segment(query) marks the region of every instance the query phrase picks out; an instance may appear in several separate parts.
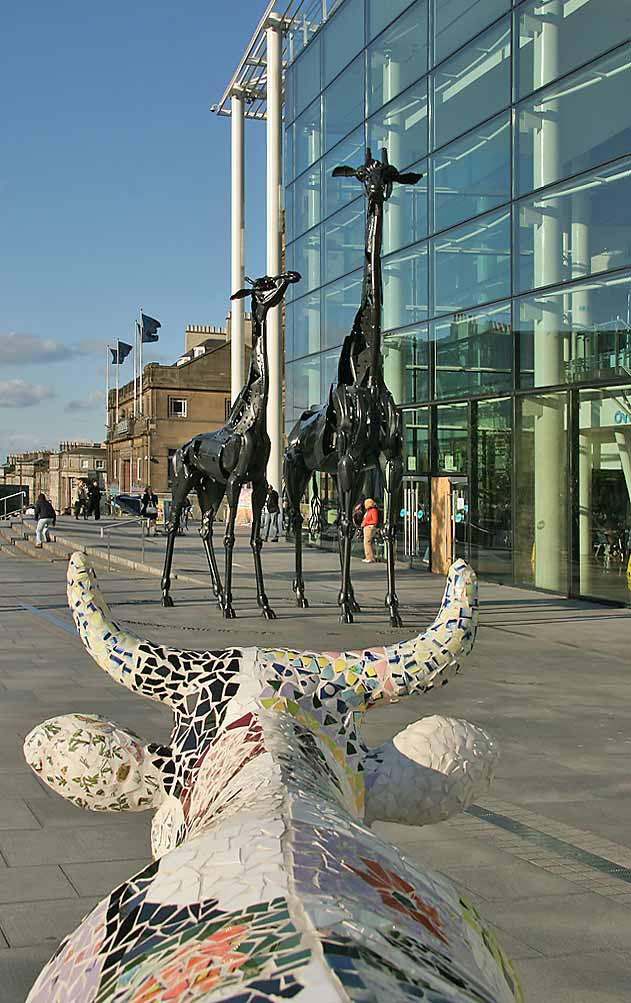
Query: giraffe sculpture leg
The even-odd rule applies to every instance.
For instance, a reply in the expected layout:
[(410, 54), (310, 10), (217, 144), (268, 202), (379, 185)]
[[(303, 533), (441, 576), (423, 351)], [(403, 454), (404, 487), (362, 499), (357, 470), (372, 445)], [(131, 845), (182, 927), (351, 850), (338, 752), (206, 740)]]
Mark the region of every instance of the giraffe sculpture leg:
[(385, 603), (389, 610), (391, 627), (399, 627), (403, 626), (398, 607), (399, 603), (395, 585), (395, 568), (396, 528), (400, 502), (400, 491), (402, 480), (402, 463), (400, 457), (387, 457), (382, 453), (380, 457), (380, 464), (383, 474), (386, 503), (386, 515), (384, 530), (387, 570), (387, 591)]
[(305, 586), (303, 574), (302, 553), (302, 527), (303, 521), (300, 506), (310, 475), (308, 470), (301, 458), (293, 454), (285, 456), (284, 469), (284, 478), (289, 506), (290, 524), (294, 534), (295, 575), (292, 585), (296, 598), (296, 605), (303, 608), (308, 608), (309, 604), (305, 596)]
[(214, 520), (225, 491), (224, 486), (211, 480), (207, 480), (197, 487), (197, 493), (202, 513), (202, 521), (200, 529), (200, 534), (208, 562), (212, 585), (213, 594), (218, 600), (219, 608), (222, 608), (223, 589), (213, 544), (213, 536)]
[(167, 542), (161, 583), (162, 597), (161, 604), (165, 607), (173, 607), (174, 603), (170, 594), (171, 582), (171, 572), (175, 539), (180, 516), (183, 508), (184, 502), (195, 484), (195, 476), (183, 465), (176, 476), (172, 491), (172, 508), (167, 530)]
[(361, 471), (357, 467), (351, 455), (347, 452), (338, 463), (338, 494), (339, 514), (338, 535), (340, 547), (342, 577), (340, 594), (338, 598), (341, 612), (339, 620), (343, 623), (353, 623), (353, 604), (354, 600), (351, 583), (351, 549), (353, 529), (352, 512), (360, 491), (361, 483)]
[(235, 526), (238, 504), (243, 482), (239, 474), (233, 473), (229, 478), (226, 489), (226, 494), (229, 510), (228, 520), (224, 539), (225, 557), (225, 577), (222, 609), (224, 618), (229, 619), (237, 618), (233, 605), (232, 586), (232, 574), (233, 554), (235, 539)]
[(264, 617), (269, 620), (277, 619), (277, 615), (270, 605), (265, 591), (261, 557), (262, 541), (260, 532), (262, 512), (267, 495), (267, 482), (264, 476), (262, 479), (253, 483), (252, 494), (252, 509), (253, 515), (250, 545), (253, 553), (257, 590), (257, 601), (262, 610)]

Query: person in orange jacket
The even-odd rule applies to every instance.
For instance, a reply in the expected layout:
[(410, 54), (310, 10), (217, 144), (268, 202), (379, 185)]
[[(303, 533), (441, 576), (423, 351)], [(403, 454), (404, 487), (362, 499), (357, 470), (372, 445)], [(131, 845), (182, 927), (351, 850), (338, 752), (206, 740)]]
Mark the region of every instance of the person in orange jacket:
[(376, 563), (373, 544), (373, 540), (377, 527), (379, 519), (378, 509), (375, 501), (371, 498), (367, 498), (364, 503), (365, 513), (361, 525), (363, 532), (363, 536), (365, 557), (362, 563)]

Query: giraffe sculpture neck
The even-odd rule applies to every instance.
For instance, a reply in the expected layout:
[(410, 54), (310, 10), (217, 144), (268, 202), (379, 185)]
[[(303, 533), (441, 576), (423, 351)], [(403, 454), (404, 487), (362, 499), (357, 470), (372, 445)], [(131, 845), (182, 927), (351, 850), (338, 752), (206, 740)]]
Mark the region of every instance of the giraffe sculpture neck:
[(369, 194), (365, 236), (363, 281), (361, 302), (349, 337), (340, 357), (340, 382), (349, 382), (341, 376), (349, 360), (351, 367), (352, 383), (377, 387), (383, 386), (383, 367), (381, 355), (381, 326), (382, 290), (381, 252), (382, 248), (384, 199), (382, 194)]
[(260, 307), (253, 303), (252, 320), (252, 349), (250, 355), (248, 375), (244, 386), (232, 409), (230, 422), (235, 430), (241, 433), (264, 421), (269, 393), (269, 375), (267, 354), (265, 313), (261, 316), (257, 316)]

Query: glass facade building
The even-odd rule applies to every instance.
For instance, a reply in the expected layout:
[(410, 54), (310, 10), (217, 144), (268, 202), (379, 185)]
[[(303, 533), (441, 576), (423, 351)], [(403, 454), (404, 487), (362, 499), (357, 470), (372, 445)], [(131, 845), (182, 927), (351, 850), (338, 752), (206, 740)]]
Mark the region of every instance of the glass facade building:
[[(384, 226), (383, 356), (386, 380), (402, 412), (405, 446), (400, 555), (438, 571), (454, 556), (466, 556), (483, 577), (626, 604), (631, 602), (631, 119), (631, 0), (413, 0), (340, 0), (322, 21), (305, 19), (292, 30), (285, 81), (284, 182), (287, 267), (300, 271), (304, 280), (290, 289), (286, 313), (286, 430), (306, 407), (323, 401), (335, 376), (340, 345), (351, 327), (361, 292), (365, 202), (357, 180), (331, 177), (336, 164), (360, 164), (368, 144), (376, 157), (385, 146), (392, 164), (424, 173), (416, 188), (398, 188), (387, 205)], [(334, 486), (322, 483), (330, 524), (335, 518)]]

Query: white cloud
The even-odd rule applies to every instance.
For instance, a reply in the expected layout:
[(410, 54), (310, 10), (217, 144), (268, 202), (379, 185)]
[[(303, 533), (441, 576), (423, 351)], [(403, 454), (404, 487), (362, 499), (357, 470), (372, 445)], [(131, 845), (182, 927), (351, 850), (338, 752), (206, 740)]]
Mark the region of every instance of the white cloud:
[(9, 365), (40, 364), (47, 364), (63, 361), (79, 356), (91, 355), (98, 352), (103, 353), (104, 349), (104, 344), (95, 340), (85, 339), (75, 344), (66, 344), (54, 339), (43, 338), (29, 333), (11, 332), (0, 332), (0, 364)]
[(49, 399), (55, 396), (55, 390), (50, 386), (38, 386), (21, 379), (0, 380), (0, 408), (7, 408), (15, 407), (20, 408), (32, 407), (44, 400)]
[(104, 401), (104, 391), (94, 391), (81, 400), (71, 400), (66, 403), (64, 410), (67, 413), (73, 413), (91, 411), (101, 405)]

